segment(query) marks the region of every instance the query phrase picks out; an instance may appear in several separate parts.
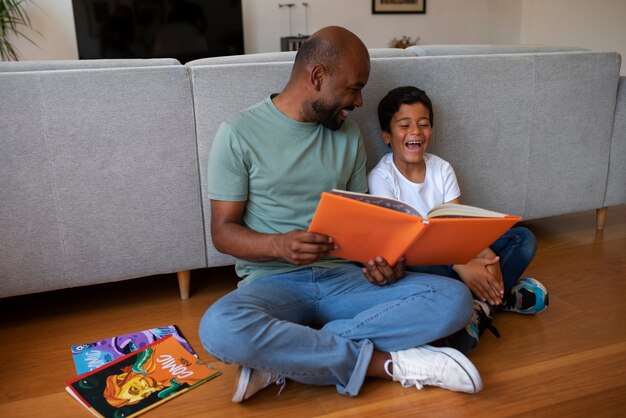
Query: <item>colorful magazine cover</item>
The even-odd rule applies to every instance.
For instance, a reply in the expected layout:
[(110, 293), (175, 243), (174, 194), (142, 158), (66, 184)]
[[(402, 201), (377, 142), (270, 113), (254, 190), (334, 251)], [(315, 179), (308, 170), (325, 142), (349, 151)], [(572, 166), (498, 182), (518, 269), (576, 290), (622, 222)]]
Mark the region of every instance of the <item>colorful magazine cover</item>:
[(121, 417), (134, 417), (221, 374), (210, 366), (200, 361), (186, 350), (177, 339), (170, 335), (123, 357), (117, 359), (97, 369), (81, 375), (67, 382), (66, 390), (82, 405), (96, 416), (116, 418)]
[(114, 360), (148, 345), (166, 336), (171, 335), (181, 343), (190, 354), (197, 355), (174, 324), (165, 326), (113, 337), (98, 341), (76, 345), (72, 346), (72, 353), (76, 369), (79, 375), (98, 368)]

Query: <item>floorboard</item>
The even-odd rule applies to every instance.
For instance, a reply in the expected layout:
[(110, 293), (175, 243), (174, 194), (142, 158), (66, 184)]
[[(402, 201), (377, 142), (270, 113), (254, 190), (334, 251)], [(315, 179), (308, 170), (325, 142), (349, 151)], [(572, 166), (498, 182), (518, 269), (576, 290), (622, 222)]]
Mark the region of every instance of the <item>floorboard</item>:
[(524, 222), (538, 237), (538, 254), (526, 275), (539, 278), (550, 289), (550, 308), (537, 316), (526, 316), (507, 313), (498, 314), (494, 322), (502, 335), (500, 339), (487, 332), (470, 357), (481, 373), (486, 389), (475, 395), (455, 393), (437, 388), (425, 388), (420, 391), (384, 381), (368, 380), (357, 398), (339, 396), (333, 387), (316, 387), (290, 382), (278, 397), (279, 386), (268, 388), (241, 405), (230, 402), (237, 367), (219, 362), (204, 352), (197, 334), (198, 320), (209, 305), (235, 287), (237, 280), (231, 266), (192, 271), (191, 299), (179, 299), (176, 274), (148, 277), (120, 282), (0, 299), (0, 417), (57, 417), (90, 415), (64, 391), (65, 382), (76, 375), (70, 351), (72, 345), (168, 324), (177, 324), (201, 358), (223, 372), (222, 376), (164, 404), (146, 415), (157, 417), (347, 417), (410, 416), (437, 417), (556, 417), (623, 417), (626, 397), (626, 205), (609, 208), (605, 229), (599, 232), (595, 228), (595, 211), (591, 211)]

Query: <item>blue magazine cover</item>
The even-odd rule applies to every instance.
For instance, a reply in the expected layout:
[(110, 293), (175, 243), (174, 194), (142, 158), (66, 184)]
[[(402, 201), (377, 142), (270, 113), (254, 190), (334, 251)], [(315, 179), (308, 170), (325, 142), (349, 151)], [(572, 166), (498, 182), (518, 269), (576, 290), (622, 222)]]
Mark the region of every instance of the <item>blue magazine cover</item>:
[(197, 357), (196, 354), (174, 324), (165, 326), (113, 337), (93, 342), (75, 345), (71, 349), (77, 372), (79, 375), (96, 369), (116, 359), (147, 346), (156, 341), (169, 335), (173, 335), (189, 353)]

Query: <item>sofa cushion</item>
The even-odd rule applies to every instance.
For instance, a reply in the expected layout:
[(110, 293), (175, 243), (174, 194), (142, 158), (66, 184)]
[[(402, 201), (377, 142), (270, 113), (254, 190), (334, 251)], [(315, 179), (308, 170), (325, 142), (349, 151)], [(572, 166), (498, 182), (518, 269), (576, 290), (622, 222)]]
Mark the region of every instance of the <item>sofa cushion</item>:
[(50, 159), (50, 150), (46, 135), (45, 118), (41, 110), (41, 91), (37, 88), (39, 76), (34, 73), (10, 77), (0, 74), (1, 89), (0, 100), (0, 230), (0, 297), (29, 293), (65, 287), (67, 282), (64, 260), (63, 242), (54, 193), (55, 188), (53, 164)]
[(533, 101), (533, 108), (528, 166), (527, 195), (525, 217), (529, 218), (551, 216), (603, 207), (607, 176), (607, 171), (621, 58), (617, 53), (574, 53), (536, 54), (535, 59)]
[[(373, 60), (370, 81), (364, 90), (364, 106), (353, 113), (354, 117), (362, 128), (368, 154), (368, 168), (373, 167), (381, 156), (391, 151), (380, 138), (380, 129), (377, 117), (377, 104), (389, 90), (402, 85), (413, 85), (425, 90), (433, 102), (434, 110), (433, 135), (429, 151), (442, 157), (452, 164), (459, 178), (463, 202), (513, 214), (522, 214), (524, 208), (525, 182), (518, 180), (526, 178), (528, 145), (529, 138), (528, 125), (524, 122), (530, 119), (533, 83), (533, 57), (519, 57), (514, 59), (492, 58), (487, 60), (468, 57), (416, 57)], [(492, 184), (494, 178), (501, 179), (497, 184)]]
[[(210, 205), (206, 189), (206, 176), (208, 164), (208, 156), (217, 130), (221, 122), (241, 110), (262, 100), (272, 93), (280, 92), (289, 78), (292, 62), (270, 62), (268, 63), (249, 63), (222, 65), (195, 65), (189, 66), (193, 90), (200, 169), (204, 216), (207, 221), (206, 236), (208, 265), (215, 266), (232, 264), (235, 260), (230, 256), (220, 253), (213, 248), (208, 221), (210, 217)], [(218, 102), (213, 98), (219, 98)]]
[[(11, 126), (9, 142), (3, 127), (2, 146), (12, 149), (1, 153), (2, 179), (2, 201), (11, 201), (10, 206), (1, 205), (0, 230), (9, 232), (10, 239), (3, 239), (0, 245), (8, 247), (18, 245), (27, 250), (14, 253), (8, 263), (0, 262), (2, 279), (0, 294), (7, 295), (104, 282), (197, 268), (206, 266), (193, 111), (188, 70), (181, 65), (147, 67), (19, 72), (0, 72), (0, 85), (10, 87), (11, 94), (0, 96), (0, 125)], [(36, 257), (28, 258), (29, 251), (38, 252)], [(9, 191), (11, 199), (5, 199), (5, 190)], [(3, 170), (15, 170), (13, 176)]]
[(364, 90), (364, 106), (353, 113), (363, 131), (368, 152), (368, 169), (389, 149), (380, 142), (376, 110), (377, 103), (389, 90), (400, 85), (415, 85), (425, 90), (433, 101), (435, 118), (431, 151), (449, 161), (456, 170), (465, 203), (522, 216), (528, 219), (597, 208), (603, 206), (616, 91), (621, 58), (615, 53), (566, 52), (562, 53), (469, 55), (433, 57), (373, 59), (370, 81)]

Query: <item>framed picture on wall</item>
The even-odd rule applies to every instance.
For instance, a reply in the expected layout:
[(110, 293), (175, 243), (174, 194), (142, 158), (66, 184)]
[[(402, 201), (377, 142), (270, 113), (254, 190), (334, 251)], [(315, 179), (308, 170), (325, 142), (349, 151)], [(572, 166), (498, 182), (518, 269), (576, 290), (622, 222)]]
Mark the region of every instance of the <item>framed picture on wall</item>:
[(425, 14), (426, 12), (426, 0), (372, 0), (372, 14)]

